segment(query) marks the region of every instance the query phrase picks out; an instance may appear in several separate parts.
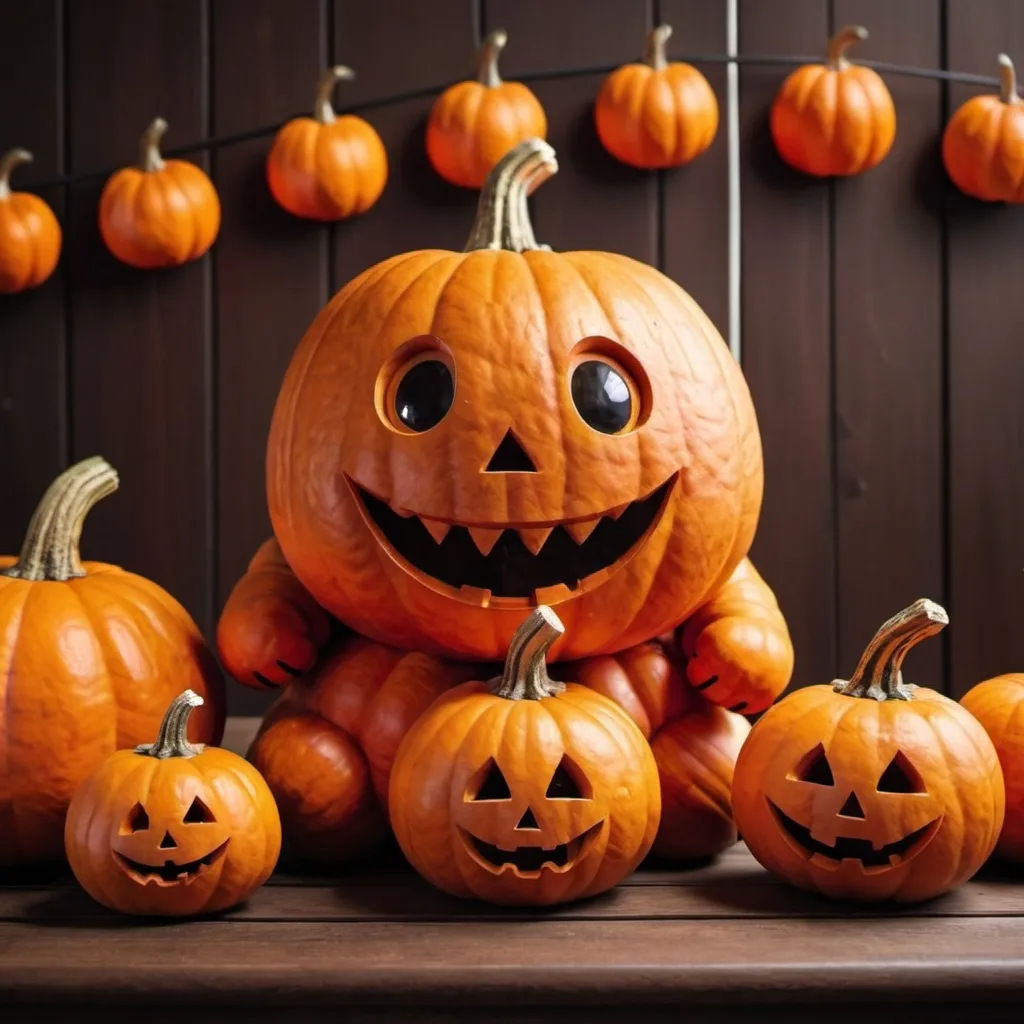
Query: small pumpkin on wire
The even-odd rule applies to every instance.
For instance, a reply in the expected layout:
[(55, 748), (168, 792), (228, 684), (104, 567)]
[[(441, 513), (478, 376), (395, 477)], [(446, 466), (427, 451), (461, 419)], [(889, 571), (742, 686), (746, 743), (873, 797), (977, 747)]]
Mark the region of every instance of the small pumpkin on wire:
[(719, 110), (714, 92), (704, 75), (690, 64), (668, 61), (665, 47), (673, 31), (669, 25), (660, 25), (649, 33), (642, 63), (627, 64), (612, 72), (604, 81), (595, 104), (595, 123), (600, 140), (607, 151), (622, 162), (642, 169), (662, 169), (684, 165), (705, 152), (714, 140), (719, 122)]
[(976, 96), (968, 100), (954, 113), (944, 132), (942, 148), (943, 162), (949, 176), (959, 190), (979, 200), (1012, 204), (1024, 203), (1024, 148), (1019, 144), (1024, 132), (1024, 102), (1018, 92), (1014, 64), (1008, 55), (1001, 53), (998, 57), (1001, 86), (1000, 93)]
[(247, 900), (272, 874), (281, 848), (281, 825), (274, 799), (258, 771), (239, 756), (225, 749), (188, 742), (186, 731), (189, 716), (204, 700), (188, 689), (173, 700), (164, 717), (156, 741), (114, 753), (79, 789), (69, 807), (65, 829), (66, 856), (77, 880), (96, 901), (125, 914), (183, 916), (222, 910)]
[(16, 166), (33, 161), (33, 155), (25, 149), (16, 148), (7, 152), (0, 160), (0, 293), (12, 294), (36, 287), (46, 281), (54, 271), (61, 251), (62, 235), (59, 224), (50, 206), (41, 198), (31, 193), (11, 191), (9, 178)]
[(855, 175), (871, 169), (881, 162), (891, 149), (896, 134), (896, 115), (892, 97), (880, 76), (872, 69), (851, 63), (845, 55), (852, 45), (867, 38), (867, 30), (861, 26), (846, 26), (829, 41), (826, 64), (804, 64), (786, 78), (773, 103), (770, 122), (773, 139), (780, 156), (796, 170), (819, 177)]
[(529, 138), (545, 138), (547, 130), (546, 115), (538, 99), (523, 83), (502, 81), (498, 69), (498, 58), (507, 41), (507, 32), (498, 28), (486, 37), (477, 52), (477, 80), (460, 82), (445, 90), (434, 103), (428, 119), (426, 141), (427, 155), (438, 174), (453, 185), (475, 189), (481, 188), (492, 168), (518, 144)]
[(266, 176), (271, 193), (282, 208), (296, 216), (323, 222), (336, 221), (366, 212), (376, 203), (383, 191), (388, 177), (388, 165), (385, 147), (376, 130), (362, 118), (351, 114), (337, 116), (330, 99), (338, 82), (353, 80), (355, 74), (349, 67), (338, 65), (323, 71), (317, 91), (313, 117), (297, 117), (284, 125), (277, 133), (266, 161)]
[(217, 193), (207, 174), (193, 163), (177, 159), (165, 160), (160, 153), (160, 142), (168, 127), (167, 121), (158, 117), (149, 126), (140, 138), (140, 160), (138, 166), (124, 168), (111, 175), (104, 188), (99, 205), (99, 227), (105, 243), (116, 259), (141, 270), (174, 267), (198, 259), (206, 253), (215, 241), (220, 227), (221, 209)]

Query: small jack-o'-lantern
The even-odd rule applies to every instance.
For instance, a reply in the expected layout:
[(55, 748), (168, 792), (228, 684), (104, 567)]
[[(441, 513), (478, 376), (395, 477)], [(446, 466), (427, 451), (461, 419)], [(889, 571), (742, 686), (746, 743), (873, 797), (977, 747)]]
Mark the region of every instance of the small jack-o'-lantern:
[(272, 873), (282, 845), (280, 821), (272, 795), (256, 769), (230, 751), (188, 742), (186, 735), (188, 716), (203, 699), (188, 689), (171, 703), (155, 743), (115, 753), (84, 783), (71, 802), (65, 826), (65, 845), (69, 863), (78, 881), (94, 899), (118, 911), (133, 914), (179, 916), (221, 910), (247, 899)]
[(554, 253), (537, 245), (527, 214), (526, 194), (558, 168), (550, 145), (533, 138), (520, 144), (494, 168), (481, 195), (476, 224), (464, 253), (430, 250), (398, 255), (368, 270), (345, 287), (316, 318), (293, 358), (276, 405), (268, 447), (268, 501), (276, 538), (291, 569), (318, 602), (356, 631), (395, 647), (476, 660), (499, 660), (525, 614), (538, 603), (556, 607), (568, 630), (553, 655), (562, 660), (621, 650), (677, 626), (729, 578), (751, 544), (761, 501), (763, 477), (760, 441), (750, 395), (740, 370), (712, 324), (690, 297), (659, 271), (623, 256), (601, 252)]
[(653, 754), (638, 727), (617, 704), (579, 684), (555, 682), (547, 673), (546, 654), (564, 627), (550, 608), (538, 606), (512, 638), (503, 675), (489, 683), (467, 682), (440, 697), (408, 733), (400, 748), (390, 777), (389, 808), (395, 834), (408, 859), (429, 881), (452, 894), (502, 904), (552, 904), (604, 892), (635, 869), (652, 845), (660, 818), (660, 789)]
[(948, 621), (943, 608), (923, 599), (889, 620), (870, 642), (851, 680), (800, 689), (767, 711), (752, 730), (738, 757), (733, 784), (733, 808), (738, 827), (751, 852), (766, 868), (795, 885), (841, 899), (921, 901), (955, 888), (974, 874), (992, 852), (1003, 822), (1005, 800), (1003, 779), (995, 749), (979, 723), (957, 703), (934, 691), (903, 683), (901, 668), (906, 652), (923, 638), (938, 632)]

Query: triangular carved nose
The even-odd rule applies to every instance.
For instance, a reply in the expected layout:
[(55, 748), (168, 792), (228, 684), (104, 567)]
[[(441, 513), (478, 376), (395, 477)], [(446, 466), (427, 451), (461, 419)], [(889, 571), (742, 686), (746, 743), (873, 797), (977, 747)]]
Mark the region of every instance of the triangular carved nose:
[(852, 791), (850, 795), (839, 812), (839, 815), (850, 818), (862, 819), (866, 818), (855, 794)]
[(485, 470), (486, 473), (523, 472), (537, 472), (535, 464), (510, 429), (507, 432), (492, 456)]
[(524, 829), (539, 830), (539, 826), (531, 809), (527, 809), (516, 827), (521, 830)]
[(177, 845), (173, 838), (169, 832), (165, 832), (165, 834), (159, 845), (159, 849), (176, 849)]

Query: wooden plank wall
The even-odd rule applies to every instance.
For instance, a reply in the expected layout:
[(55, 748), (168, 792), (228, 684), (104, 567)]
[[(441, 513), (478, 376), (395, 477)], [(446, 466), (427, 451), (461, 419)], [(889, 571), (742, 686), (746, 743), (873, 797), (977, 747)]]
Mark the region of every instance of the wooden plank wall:
[[(334, 288), (383, 257), (415, 247), (461, 247), (476, 198), (439, 180), (426, 163), (422, 140), (430, 96), (387, 102), (387, 97), (432, 88), (468, 74), (480, 35), (502, 25), (511, 37), (502, 65), (507, 76), (534, 74), (562, 170), (534, 199), (538, 235), (557, 248), (610, 248), (660, 266), (695, 295), (724, 334), (728, 324), (726, 77), (722, 64), (702, 65), (718, 94), (724, 122), (712, 149), (688, 169), (647, 175), (616, 164), (597, 143), (590, 108), (602, 74), (564, 74), (638, 58), (647, 27), (662, 19), (675, 27), (670, 53), (722, 53), (726, 42), (726, 0), (374, 0), (93, 0), (87, 9), (68, 0), (0, 1), (0, 146), (26, 145), (38, 158), (15, 182), (102, 171), (133, 161), (138, 133), (156, 113), (169, 120), (168, 146), (253, 129), (308, 109), (319, 70), (330, 61), (350, 64), (358, 76), (339, 90), (338, 105), (363, 101), (390, 154), (390, 182), (378, 206), (364, 217), (329, 228), (297, 221), (274, 206), (263, 181), (264, 138), (192, 156), (212, 172), (224, 203), (223, 233), (209, 258), (180, 270), (145, 275), (119, 265), (105, 252), (95, 227), (101, 175), (46, 192), (65, 226), (65, 255), (55, 278), (38, 291), (0, 301), (0, 550), (15, 550), (29, 513), (48, 480), (70, 460), (101, 451), (121, 470), (122, 490), (89, 519), (84, 551), (151, 575), (179, 597), (211, 636), (219, 607), (267, 528), (262, 449), (282, 370), (305, 327)], [(937, 144), (948, 112), (974, 90), (888, 75), (900, 118), (896, 146), (881, 168), (850, 182), (811, 182), (786, 169), (772, 149), (766, 114), (786, 68), (744, 66), (740, 72), (743, 363), (757, 403), (765, 449), (768, 488), (754, 558), (778, 592), (797, 642), (797, 685), (848, 673), (874, 627), (902, 605), (924, 594), (946, 602), (954, 623), (947, 636), (912, 656), (913, 677), (959, 693), (983, 676), (1024, 666), (1024, 643), (1014, 625), (1024, 608), (1024, 542), (1017, 520), (1024, 413), (1019, 339), (1024, 336), (1022, 210), (982, 207), (948, 187)], [(1001, 48), (1024, 60), (1024, 7), (1010, 0), (737, 0), (742, 53), (821, 53), (829, 31), (854, 21), (871, 29), (861, 57), (990, 74)], [(234, 689), (235, 710), (256, 710), (260, 698)]]

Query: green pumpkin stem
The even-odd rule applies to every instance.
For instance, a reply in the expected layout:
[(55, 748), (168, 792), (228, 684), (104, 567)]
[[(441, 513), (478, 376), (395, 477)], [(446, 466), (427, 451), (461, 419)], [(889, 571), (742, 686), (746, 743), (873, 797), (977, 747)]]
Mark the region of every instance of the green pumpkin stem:
[(21, 164), (32, 162), (34, 158), (30, 152), (22, 148), (14, 148), (5, 153), (0, 159), (0, 201), (4, 201), (10, 198), (11, 194), (9, 179), (14, 169)]
[(336, 120), (336, 113), (332, 104), (332, 95), (337, 84), (342, 81), (352, 81), (355, 77), (355, 72), (350, 68), (343, 65), (336, 65), (325, 70), (319, 81), (314, 108), (314, 119), (322, 124), (330, 124)]
[(914, 684), (903, 683), (902, 664), (908, 652), (921, 641), (940, 632), (948, 623), (948, 615), (942, 607), (928, 599), (921, 599), (888, 620), (878, 631), (863, 653), (856, 670), (850, 680), (834, 680), (833, 685), (834, 691), (850, 696), (878, 700), (911, 700)]
[(475, 221), (464, 251), (488, 249), (518, 252), (548, 248), (537, 243), (529, 217), (527, 197), (535, 188), (557, 172), (558, 166), (553, 148), (541, 138), (531, 138), (520, 143), (506, 154), (490, 172), (481, 190)]
[(488, 34), (479, 47), (476, 57), (476, 72), (477, 80), (487, 88), (496, 88), (503, 84), (498, 69), (498, 61), (501, 53), (507, 42), (507, 32), (503, 29), (497, 29)]
[(1022, 102), (1018, 93), (1015, 69), (1013, 62), (1007, 54), (1003, 53), (998, 55), (1000, 86), (1000, 97), (1003, 103), (1011, 105)]
[(663, 24), (651, 30), (647, 38), (643, 59), (646, 64), (656, 71), (666, 70), (668, 64), (666, 53), (666, 45), (673, 32), (671, 25)]
[(200, 754), (204, 748), (204, 744), (193, 744), (187, 738), (187, 727), (190, 716), (194, 708), (203, 705), (203, 698), (190, 689), (188, 689), (173, 700), (163, 718), (157, 738), (154, 743), (141, 745), (135, 748), (135, 753), (160, 759), (179, 757), (189, 758)]
[(564, 626), (551, 608), (539, 604), (520, 626), (511, 639), (502, 677), (493, 681), (492, 690), (498, 696), (513, 700), (539, 700), (556, 695), (564, 691), (566, 684), (552, 679), (548, 673), (546, 659), (550, 648), (564, 633)]
[(832, 70), (839, 70), (848, 66), (849, 62), (845, 55), (847, 50), (855, 43), (865, 41), (868, 37), (868, 31), (864, 26), (851, 25), (843, 28), (830, 39), (827, 51), (827, 66)]
[(82, 461), (66, 470), (50, 485), (31, 518), (17, 563), (1, 573), (5, 576), (32, 581), (63, 581), (87, 575), (80, 558), (79, 543), (85, 518), (96, 503), (117, 490), (118, 474), (102, 457), (96, 456)]
[(140, 138), (139, 151), (139, 165), (144, 172), (153, 172), (163, 170), (166, 165), (160, 151), (160, 142), (168, 127), (168, 123), (161, 117), (157, 117), (150, 124)]

